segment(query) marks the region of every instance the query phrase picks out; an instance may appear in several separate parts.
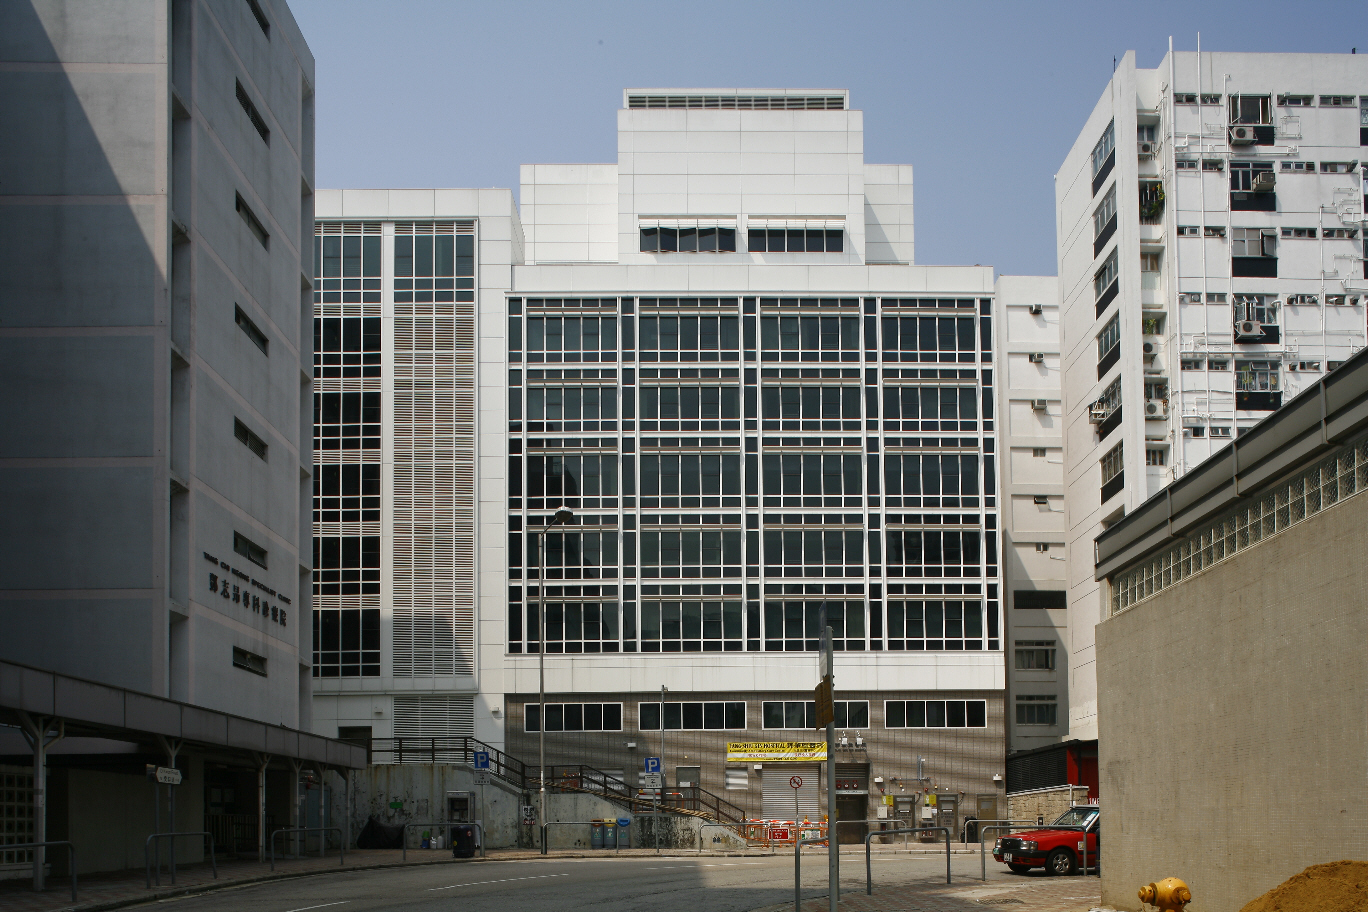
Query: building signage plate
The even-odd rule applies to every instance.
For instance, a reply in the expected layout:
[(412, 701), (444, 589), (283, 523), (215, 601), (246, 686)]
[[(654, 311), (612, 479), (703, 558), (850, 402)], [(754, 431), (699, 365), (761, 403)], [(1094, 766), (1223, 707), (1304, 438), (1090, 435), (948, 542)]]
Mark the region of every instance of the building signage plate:
[(827, 748), (825, 742), (729, 742), (727, 749), (727, 761), (785, 762), (800, 762), (823, 761), (827, 760)]

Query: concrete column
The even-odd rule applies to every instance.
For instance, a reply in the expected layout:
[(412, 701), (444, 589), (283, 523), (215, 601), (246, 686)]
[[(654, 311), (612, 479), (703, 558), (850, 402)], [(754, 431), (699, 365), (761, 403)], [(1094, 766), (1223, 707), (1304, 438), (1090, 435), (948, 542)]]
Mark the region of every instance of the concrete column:
[[(34, 842), (41, 843), (46, 841), (46, 755), (48, 746), (64, 736), (64, 722), (49, 717), (37, 716), (21, 711), (19, 714), (23, 733), (33, 751)], [(45, 849), (41, 847), (33, 850), (33, 878), (34, 890), (41, 892), (45, 887)], [(58, 727), (56, 733), (49, 737), (49, 733), (55, 723)]]
[[(300, 786), (300, 776), (303, 764), (301, 760), (289, 757), (288, 762), (291, 771), (293, 792), (290, 805), (290, 814), (289, 827), (298, 828), (303, 826), (301, 809), (302, 793)], [(297, 854), (306, 854), (307, 834), (291, 834), (292, 840), (298, 840)]]
[(265, 861), (267, 849), (266, 843), (269, 836), (266, 826), (266, 772), (272, 757), (268, 754), (262, 753), (254, 755), (258, 765), (257, 787), (258, 793), (258, 861)]

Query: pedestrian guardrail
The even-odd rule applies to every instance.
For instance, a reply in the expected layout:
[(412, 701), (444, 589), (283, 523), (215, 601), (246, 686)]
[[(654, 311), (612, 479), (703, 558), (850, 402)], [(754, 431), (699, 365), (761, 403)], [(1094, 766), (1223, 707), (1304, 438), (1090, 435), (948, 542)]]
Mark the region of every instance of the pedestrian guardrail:
[[(798, 838), (794, 839), (795, 853), (795, 879), (794, 912), (801, 912), (801, 846), (806, 845), (826, 844), (828, 840), (824, 837), (806, 839)], [(839, 883), (831, 885), (830, 889), (835, 890), (839, 902)]]
[(6, 852), (35, 849), (56, 846), (67, 846), (69, 857), (71, 884), (71, 898), (73, 902), (77, 902), (77, 879), (76, 852), (73, 842), (63, 840), (61, 841), (52, 841), (7, 845), (3, 847)]
[[(155, 840), (158, 846), (160, 840), (196, 836), (209, 839), (210, 848), (209, 854), (214, 878), (217, 879), (217, 873), (214, 841), (212, 833), (205, 831), (188, 831), (184, 832), (154, 833), (149, 835), (145, 842), (145, 862), (146, 884), (147, 888), (151, 889), (153, 878), (153, 867), (151, 857), (151, 850)], [(176, 884), (176, 864), (173, 857), (170, 864), (171, 884)], [(161, 886), (160, 876), (161, 868), (159, 853), (156, 868), (156, 885)]]
[[(881, 824), (890, 823), (906, 823), (906, 821), (900, 818), (875, 818), (877, 819), (855, 820), (837, 820), (836, 825), (837, 829), (843, 825), (853, 825), (877, 823)], [(871, 835), (877, 838), (891, 832), (884, 830), (878, 831), (871, 831)], [(907, 846), (907, 837), (905, 834), (904, 839), (905, 849)]]
[(586, 826), (590, 827), (592, 832), (593, 821), (549, 821), (541, 825), (541, 854), (545, 855), (549, 854), (548, 835), (549, 827), (558, 825), (573, 826)]
[(951, 883), (951, 848), (950, 843), (951, 835), (949, 827), (922, 827), (913, 828), (889, 830), (868, 834), (865, 839), (867, 886), (866, 891), (867, 895), (872, 895), (872, 880), (871, 839), (876, 835), (893, 835), (912, 834), (926, 832), (941, 832), (945, 837), (947, 885)]
[(979, 821), (978, 833), (980, 837), (981, 863), (981, 879), (986, 881), (986, 835), (989, 830), (1005, 830), (1009, 831), (1024, 826), (1035, 826), (1035, 820), (1015, 820), (1005, 819), (1003, 820), (987, 820)]
[(300, 827), (298, 828), (281, 828), (274, 831), (269, 839), (271, 871), (274, 871), (275, 857), (274, 849), (276, 837), (284, 833), (296, 833), (300, 834), (337, 832), (339, 836), (340, 854), (340, 865), (345, 866), (345, 858), (346, 838), (341, 828), (337, 827), (326, 827), (306, 828)]
[(479, 838), (479, 845), (481, 857), (486, 857), (485, 844), (485, 835), (482, 825), (476, 822), (457, 821), (453, 822), (445, 822), (427, 823), (421, 822), (404, 824), (403, 833), (401, 840), (401, 860), (406, 861), (407, 843), (408, 830), (415, 827), (428, 827), (446, 829), (447, 848), (454, 848), (450, 831), (452, 827), (460, 826), (470, 826), (477, 830)]

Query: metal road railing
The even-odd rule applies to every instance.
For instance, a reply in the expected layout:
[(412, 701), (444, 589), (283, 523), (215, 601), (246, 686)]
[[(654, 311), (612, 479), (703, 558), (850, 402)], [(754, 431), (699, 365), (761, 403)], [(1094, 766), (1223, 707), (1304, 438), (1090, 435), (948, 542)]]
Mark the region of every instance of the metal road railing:
[(17, 844), (7, 844), (3, 846), (4, 851), (12, 851), (42, 848), (53, 846), (67, 846), (70, 860), (71, 898), (73, 902), (77, 902), (77, 879), (76, 852), (73, 842), (62, 840)]
[[(906, 821), (900, 818), (880, 818), (876, 819), (856, 820), (837, 820), (835, 825), (838, 830), (840, 826), (845, 825), (867, 824), (874, 823), (906, 823)], [(880, 830), (878, 831), (871, 831), (870, 835), (878, 837), (892, 831)], [(907, 836), (904, 834), (904, 846), (907, 847)]]
[[(214, 878), (217, 878), (214, 838), (212, 833), (207, 831), (189, 831), (185, 832), (154, 833), (148, 836), (145, 842), (145, 861), (146, 887), (150, 890), (153, 880), (151, 850), (154, 841), (184, 837), (196, 836), (208, 839), (210, 844), (210, 859)], [(173, 858), (170, 864), (171, 883), (176, 884), (176, 865)], [(161, 886), (160, 875), (161, 867), (159, 854), (156, 869), (156, 885)]]
[(540, 825), (541, 835), (541, 854), (545, 855), (549, 854), (548, 835), (549, 827), (557, 825), (579, 826), (581, 825), (590, 827), (592, 832), (593, 821), (551, 821)]
[(345, 847), (346, 838), (340, 827), (323, 827), (309, 828), (300, 827), (296, 828), (281, 828), (274, 831), (269, 839), (270, 849), (270, 860), (271, 870), (274, 871), (275, 855), (274, 849), (276, 837), (283, 833), (299, 833), (304, 834), (316, 832), (324, 833), (335, 832), (339, 833), (340, 855), (340, 865), (345, 866)]
[[(802, 845), (827, 844), (827, 837), (806, 839), (796, 838), (794, 842), (795, 850), (795, 877), (794, 912), (801, 912), (801, 849)], [(839, 902), (839, 883), (830, 885), (830, 889), (835, 890)]]
[(481, 857), (486, 857), (485, 844), (485, 835), (482, 825), (476, 822), (457, 821), (453, 822), (434, 822), (426, 823), (422, 822), (408, 823), (404, 825), (401, 840), (401, 860), (406, 861), (407, 843), (407, 836), (410, 828), (423, 826), (437, 828), (447, 829), (447, 844), (445, 848), (454, 848), (451, 838), (450, 829), (457, 826), (470, 826), (475, 828), (479, 835), (479, 845)]
[(1029, 820), (984, 820), (979, 822), (978, 833), (980, 837), (982, 880), (986, 881), (986, 836), (988, 830), (1005, 830), (1009, 831), (1024, 826), (1034, 826), (1036, 822)]
[(950, 841), (951, 835), (949, 827), (921, 827), (915, 828), (889, 830), (868, 834), (865, 839), (867, 886), (866, 891), (867, 895), (872, 895), (872, 865), (870, 845), (870, 840), (877, 835), (890, 835), (911, 834), (923, 832), (942, 832), (945, 837), (947, 885), (951, 883), (951, 852)]

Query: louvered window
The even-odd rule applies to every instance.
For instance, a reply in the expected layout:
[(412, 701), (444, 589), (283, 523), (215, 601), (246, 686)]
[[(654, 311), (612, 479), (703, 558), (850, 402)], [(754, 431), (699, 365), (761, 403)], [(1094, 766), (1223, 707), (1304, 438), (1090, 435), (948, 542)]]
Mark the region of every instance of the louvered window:
[[(451, 744), (445, 751), (439, 739), (435, 756), (430, 752), (431, 739), (473, 738), (473, 698), (469, 696), (396, 696), (393, 700), (393, 734), (395, 738), (414, 742), (411, 755), (406, 749), (403, 756), (416, 763), (465, 761), (465, 754), (457, 745)], [(416, 743), (427, 739), (428, 745)], [(400, 754), (392, 753), (392, 757), (398, 758)]]
[(627, 96), (627, 108), (632, 109), (677, 109), (681, 108), (704, 109), (780, 110), (845, 110), (846, 98), (843, 94), (806, 96), (800, 95), (659, 95), (635, 94)]
[(475, 337), (474, 303), (474, 226), (472, 222), (403, 223), (395, 225), (393, 549), (393, 672), (396, 677), (473, 675), (473, 666)]

